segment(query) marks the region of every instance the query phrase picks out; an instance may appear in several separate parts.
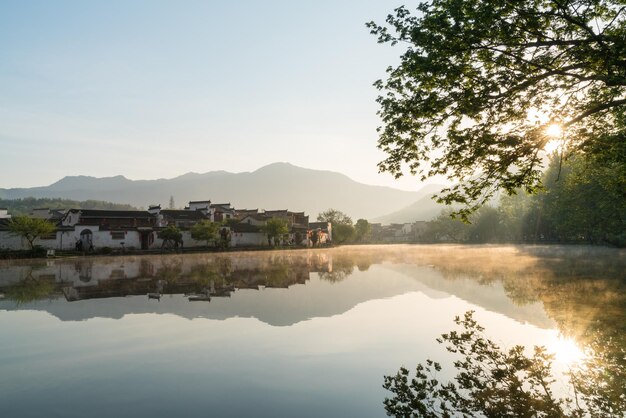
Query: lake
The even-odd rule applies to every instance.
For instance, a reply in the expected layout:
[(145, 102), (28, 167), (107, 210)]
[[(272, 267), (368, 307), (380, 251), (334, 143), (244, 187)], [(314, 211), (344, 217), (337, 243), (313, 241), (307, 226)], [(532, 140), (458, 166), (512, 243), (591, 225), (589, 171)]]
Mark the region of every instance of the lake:
[[(382, 388), (384, 375), (394, 374), (403, 365), (412, 370), (416, 364), (432, 357), (445, 365), (440, 377), (449, 378), (455, 373), (447, 366), (452, 357), (434, 339), (453, 328), (453, 318), (471, 309), (490, 337), (505, 348), (516, 344), (544, 346), (555, 355), (555, 369), (565, 370), (589, 349), (623, 353), (626, 346), (626, 251), (595, 247), (523, 246), (388, 245), (384, 246), (351, 246), (328, 249), (121, 257), (90, 257), (38, 260), (0, 261), (0, 406), (4, 417), (143, 417), (198, 416), (373, 417), (384, 416), (383, 399), (390, 394)], [(617, 382), (626, 382), (624, 375), (614, 376)]]

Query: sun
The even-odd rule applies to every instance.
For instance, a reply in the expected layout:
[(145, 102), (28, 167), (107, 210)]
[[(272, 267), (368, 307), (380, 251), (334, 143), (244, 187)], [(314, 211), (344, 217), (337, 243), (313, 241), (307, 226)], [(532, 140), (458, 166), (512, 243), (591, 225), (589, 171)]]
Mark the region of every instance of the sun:
[(552, 123), (545, 128), (545, 135), (551, 138), (556, 139), (561, 137), (563, 133), (563, 129), (561, 125), (557, 123)]

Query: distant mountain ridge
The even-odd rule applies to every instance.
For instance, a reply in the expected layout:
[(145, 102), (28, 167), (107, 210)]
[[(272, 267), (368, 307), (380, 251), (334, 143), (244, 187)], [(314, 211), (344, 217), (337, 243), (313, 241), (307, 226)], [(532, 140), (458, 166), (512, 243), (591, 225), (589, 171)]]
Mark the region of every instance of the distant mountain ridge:
[(411, 223), (417, 221), (428, 221), (439, 215), (446, 206), (438, 203), (432, 198), (446, 186), (440, 185), (428, 185), (418, 192), (423, 195), (411, 204), (398, 210), (376, 218), (371, 221), (384, 224), (399, 223)]
[(146, 207), (151, 204), (161, 204), (164, 208), (172, 195), (177, 206), (182, 207), (189, 201), (209, 199), (216, 203), (232, 203), (236, 208), (283, 209), (306, 212), (312, 220), (321, 212), (331, 207), (345, 212), (355, 220), (359, 218), (373, 219), (406, 207), (424, 197), (424, 193), (399, 190), (389, 187), (368, 185), (356, 182), (345, 175), (335, 172), (302, 168), (286, 163), (274, 163), (250, 172), (232, 173), (224, 171), (213, 171), (205, 173), (189, 173), (170, 179), (142, 180), (131, 180), (121, 175), (112, 177), (68, 176), (48, 186), (27, 188), (0, 189), (0, 199), (13, 199), (29, 197), (42, 198), (62, 198), (78, 200), (103, 200), (140, 207)]

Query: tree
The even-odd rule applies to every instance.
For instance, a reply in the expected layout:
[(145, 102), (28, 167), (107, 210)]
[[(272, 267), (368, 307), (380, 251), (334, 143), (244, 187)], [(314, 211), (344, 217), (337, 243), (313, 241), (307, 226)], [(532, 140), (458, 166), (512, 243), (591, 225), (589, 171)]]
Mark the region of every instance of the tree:
[(329, 209), (317, 215), (317, 222), (330, 222), (334, 226), (340, 224), (347, 224), (352, 225), (352, 220), (349, 216), (342, 212), (333, 208), (329, 208)]
[(201, 220), (190, 228), (191, 236), (194, 240), (201, 241), (205, 241), (208, 248), (210, 242), (215, 242), (218, 236), (219, 224), (212, 222), (208, 220)]
[(330, 222), (332, 226), (332, 242), (343, 243), (348, 241), (353, 237), (355, 232), (351, 218), (344, 213), (338, 210), (330, 208), (324, 212), (320, 213), (316, 219), (320, 222)]
[(363, 219), (358, 219), (354, 227), (355, 231), (355, 237), (356, 241), (362, 242), (368, 240), (371, 234), (371, 226), (367, 220)]
[(316, 228), (315, 230), (312, 230), (310, 234), (310, 239), (313, 247), (315, 247), (317, 244), (319, 240), (319, 232)]
[(423, 179), (441, 174), (460, 183), (443, 191), (438, 200), (445, 203), (457, 202), (467, 205), (459, 211), (463, 218), (489, 199), (500, 188), (511, 194), (519, 187), (533, 193), (541, 183), (542, 150), (550, 140), (551, 124), (559, 124), (570, 151), (591, 154), (599, 151), (598, 138), (615, 135), (623, 143), (626, 132), (624, 118), (626, 99), (626, 14), (621, 0), (569, 1), (435, 0), (418, 5), (418, 15), (401, 6), (386, 18), (387, 25), (367, 24), (380, 43), (407, 45), (398, 65), (389, 68), (387, 80), (378, 80), (374, 85), (382, 92), (378, 99), (383, 126), (379, 130), (379, 146), (388, 156), (379, 165), (379, 169), (400, 177), (406, 168)]
[(44, 219), (38, 218), (32, 218), (25, 216), (19, 216), (12, 218), (8, 224), (9, 231), (12, 235), (19, 236), (27, 240), (31, 251), (34, 249), (34, 241), (40, 237), (46, 235), (51, 234), (56, 231), (56, 226), (52, 223)]
[(220, 237), (219, 241), (220, 247), (225, 249), (229, 247), (231, 242), (232, 237), (230, 228), (225, 227), (221, 227), (219, 230), (219, 237)]
[(168, 209), (175, 209), (175, 201), (173, 195), (171, 195), (169, 201)]
[(350, 224), (340, 224), (333, 226), (332, 231), (332, 241), (341, 244), (351, 241), (354, 236), (355, 231), (354, 227)]
[(526, 356), (524, 346), (516, 346), (506, 351), (484, 336), (484, 329), (473, 319), (473, 312), (467, 312), (463, 318), (456, 317), (455, 323), (462, 327), (461, 331), (454, 330), (441, 336), (437, 341), (441, 344), (445, 343), (448, 351), (462, 357), (453, 363), (458, 372), (453, 382), (440, 383), (434, 374), (442, 370), (441, 364), (428, 359), (425, 364), (418, 364), (415, 377), (410, 379), (409, 371), (403, 366), (395, 376), (385, 376), (383, 387), (393, 393), (393, 397), (383, 400), (388, 415), (399, 416), (442, 417), (473, 417), (477, 416), (494, 417), (545, 417), (622, 416), (626, 411), (623, 395), (615, 397), (613, 385), (606, 385), (608, 376), (605, 369), (598, 369), (597, 359), (587, 360), (585, 366), (569, 371), (569, 384), (576, 399), (554, 397), (551, 387), (556, 381), (552, 371), (553, 355), (547, 353), (545, 347), (535, 347), (532, 356)]
[(163, 246), (168, 247), (177, 247), (182, 241), (182, 233), (175, 225), (170, 225), (165, 228), (157, 233), (157, 237), (163, 240)]
[(269, 245), (272, 245), (272, 241), (276, 245), (278, 245), (280, 239), (284, 237), (289, 233), (289, 229), (287, 220), (282, 218), (272, 218), (267, 220), (266, 224), (262, 226), (262, 231), (267, 234), (268, 242)]

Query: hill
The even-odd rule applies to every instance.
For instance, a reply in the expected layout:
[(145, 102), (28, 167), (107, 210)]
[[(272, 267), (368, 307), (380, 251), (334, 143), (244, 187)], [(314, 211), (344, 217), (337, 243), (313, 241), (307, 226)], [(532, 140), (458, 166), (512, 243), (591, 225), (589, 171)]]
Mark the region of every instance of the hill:
[(432, 196), (440, 191), (445, 186), (437, 185), (429, 185), (417, 192), (420, 196), (415, 202), (401, 209), (373, 219), (371, 221), (384, 224), (399, 223), (411, 223), (417, 221), (428, 221), (439, 215), (442, 209), (446, 208), (447, 206), (439, 204), (432, 199)]
[(216, 203), (230, 202), (237, 208), (286, 209), (297, 211), (305, 211), (314, 219), (317, 214), (331, 207), (338, 209), (348, 214), (354, 219), (363, 218), (370, 219), (409, 205), (421, 197), (419, 193), (359, 183), (340, 173), (302, 168), (286, 163), (274, 163), (252, 172), (233, 173), (222, 171), (214, 171), (201, 174), (190, 173), (170, 179), (144, 180), (131, 180), (121, 176), (100, 178), (86, 176), (74, 176), (66, 177), (48, 186), (29, 188), (0, 189), (0, 199), (15, 199), (28, 197), (45, 198), (60, 198), (80, 200), (102, 200), (145, 208), (152, 203), (167, 206), (171, 195), (181, 208), (187, 201), (209, 199)]

